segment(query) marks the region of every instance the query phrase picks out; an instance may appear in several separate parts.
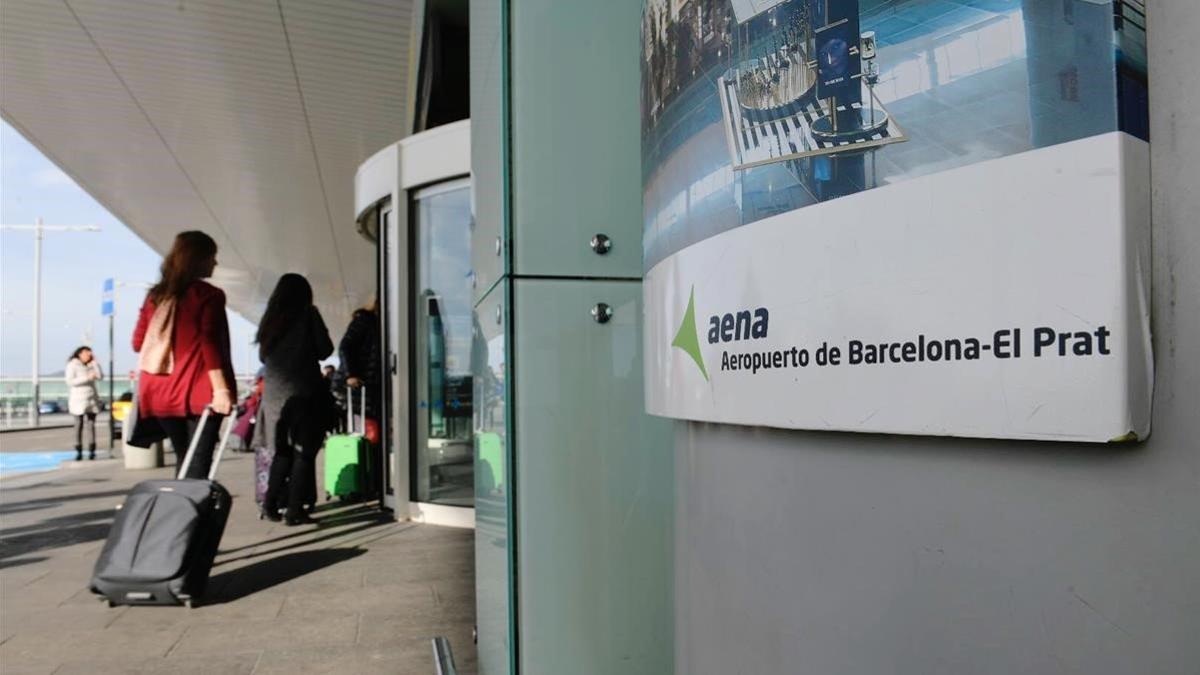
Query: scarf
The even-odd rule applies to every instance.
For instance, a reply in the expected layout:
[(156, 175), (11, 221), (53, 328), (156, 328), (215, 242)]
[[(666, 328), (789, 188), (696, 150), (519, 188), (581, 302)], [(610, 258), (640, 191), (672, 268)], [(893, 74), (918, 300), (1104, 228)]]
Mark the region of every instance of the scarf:
[(140, 371), (158, 375), (171, 374), (174, 365), (173, 350), (173, 338), (176, 303), (175, 299), (164, 299), (158, 303), (147, 327), (139, 357), (138, 366)]

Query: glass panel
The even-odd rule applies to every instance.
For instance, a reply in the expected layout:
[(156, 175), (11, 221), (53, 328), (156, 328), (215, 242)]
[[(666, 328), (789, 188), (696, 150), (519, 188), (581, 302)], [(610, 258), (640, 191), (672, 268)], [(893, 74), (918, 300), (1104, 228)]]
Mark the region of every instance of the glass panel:
[(478, 331), (473, 368), (476, 397), (476, 464), (475, 475), (477, 664), (478, 675), (506, 675), (517, 672), (513, 642), (517, 631), (515, 619), (515, 572), (510, 563), (515, 542), (509, 533), (513, 493), (509, 479), (507, 425), (507, 315), (509, 284), (505, 279), (509, 249), (503, 245), (498, 255), (495, 243), (509, 240), (508, 168), (510, 164), (507, 110), (508, 84), (508, 0), (469, 0), (470, 46), (471, 169), (474, 209), (473, 250)]
[[(511, 71), (507, 80), (511, 89), (511, 171), (513, 271), (521, 275), (586, 276), (641, 278), (641, 235), (632, 224), (641, 222), (641, 190), (639, 120), (639, 36), (642, 2), (600, 2), (593, 0), (527, 0), (511, 3)], [(611, 237), (612, 249), (598, 256), (588, 244), (597, 232)], [(586, 27), (586, 40), (576, 30), (563, 30), (568, 26)], [(689, 3), (677, 1), (670, 4), (677, 8)]]
[(473, 505), (473, 458), (471, 349), (472, 345), (472, 302), (470, 282), (470, 190), (467, 181), (457, 181), (416, 194), (414, 335), (416, 376), (415, 402), (416, 436), (415, 501), (464, 506)]
[[(642, 369), (642, 289), (640, 281), (519, 280), (514, 283), (512, 364), (513, 406), (512, 428), (519, 438), (513, 454), (515, 481), (520, 491), (516, 510), (517, 566), (520, 616), (519, 655), (523, 673), (620, 673), (624, 675), (653, 675), (675, 672), (672, 653), (674, 488), (672, 422), (644, 414)], [(589, 311), (603, 301), (614, 313), (606, 325), (593, 320)], [(634, 655), (627, 661), (614, 655)]]
[(396, 373), (390, 366), (393, 362), (397, 334), (393, 326), (394, 301), (400, 290), (401, 277), (396, 270), (396, 264), (400, 259), (398, 248), (399, 238), (389, 199), (379, 210), (379, 231), (378, 248), (380, 257), (379, 264), (382, 272), (378, 285), (380, 293), (377, 299), (380, 307), (386, 308), (388, 320), (381, 324), (383, 331), (381, 342), (386, 348), (381, 380), (384, 384), (380, 412), (381, 452), (383, 460), (379, 462), (382, 472), (379, 478), (383, 501), (388, 508), (396, 509), (392, 473), (396, 445), (394, 441), (393, 420), (387, 411), (391, 410)]
[(471, 168), (475, 213), (473, 257), (476, 280), (474, 292), (476, 301), (480, 300), (506, 272), (507, 251), (497, 255), (495, 241), (507, 239), (507, 182), (506, 169), (509, 163), (507, 141), (507, 123), (505, 116), (507, 42), (508, 32), (501, 29), (507, 22), (503, 0), (470, 0), (469, 10), (470, 32), (470, 70)]
[(472, 349), (472, 369), (474, 374), (475, 460), (475, 513), (476, 599), (478, 671), (481, 675), (507, 675), (510, 671), (511, 601), (510, 566), (512, 541), (509, 536), (511, 497), (507, 431), (508, 395), (506, 327), (508, 322), (506, 305), (509, 282), (503, 281), (482, 299), (476, 309), (474, 341)]

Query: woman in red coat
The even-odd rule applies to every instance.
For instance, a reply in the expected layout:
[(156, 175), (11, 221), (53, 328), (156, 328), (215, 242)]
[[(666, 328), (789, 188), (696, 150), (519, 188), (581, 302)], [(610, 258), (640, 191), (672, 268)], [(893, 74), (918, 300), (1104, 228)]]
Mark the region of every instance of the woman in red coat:
[(171, 250), (162, 263), (160, 281), (150, 289), (142, 306), (132, 340), (134, 350), (139, 352), (138, 424), (160, 425), (164, 436), (170, 439), (180, 467), (203, 409), (210, 404), (213, 410), (202, 433), (186, 478), (202, 478), (207, 476), (223, 417), (231, 412), (236, 396), (223, 291), (202, 280), (211, 276), (216, 264), (217, 245), (212, 238), (200, 231), (188, 231), (177, 234)]

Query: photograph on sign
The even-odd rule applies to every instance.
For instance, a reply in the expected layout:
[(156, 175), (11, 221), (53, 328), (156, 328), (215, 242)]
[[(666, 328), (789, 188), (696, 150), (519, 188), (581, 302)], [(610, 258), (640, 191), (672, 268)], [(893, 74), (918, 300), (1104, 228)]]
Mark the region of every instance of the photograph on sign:
[(1147, 436), (1152, 379), (1148, 305), (1149, 185), (1144, 5), (1133, 0), (646, 0), (643, 11), (641, 108), (648, 411), (670, 417), (793, 428), (1099, 441)]

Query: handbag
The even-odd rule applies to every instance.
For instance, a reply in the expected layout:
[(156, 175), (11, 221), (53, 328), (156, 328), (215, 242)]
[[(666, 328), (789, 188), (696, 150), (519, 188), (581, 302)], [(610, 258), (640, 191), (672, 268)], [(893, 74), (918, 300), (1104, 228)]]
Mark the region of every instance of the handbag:
[(145, 418), (140, 413), (140, 370), (134, 381), (133, 390), (133, 400), (122, 426), (122, 440), (127, 445), (142, 448), (149, 448), (154, 444), (165, 439), (167, 435), (154, 418)]

